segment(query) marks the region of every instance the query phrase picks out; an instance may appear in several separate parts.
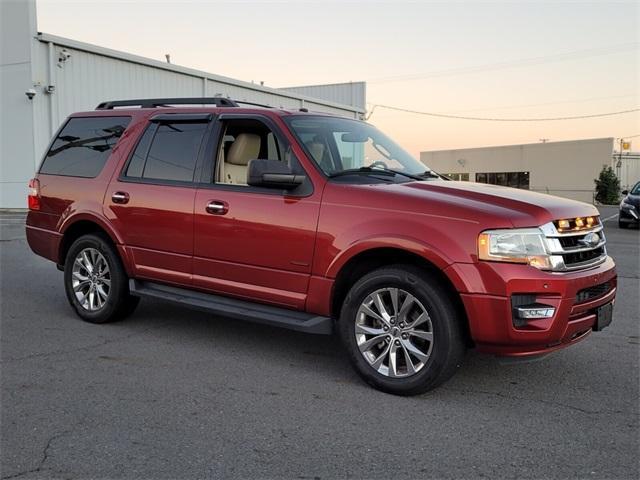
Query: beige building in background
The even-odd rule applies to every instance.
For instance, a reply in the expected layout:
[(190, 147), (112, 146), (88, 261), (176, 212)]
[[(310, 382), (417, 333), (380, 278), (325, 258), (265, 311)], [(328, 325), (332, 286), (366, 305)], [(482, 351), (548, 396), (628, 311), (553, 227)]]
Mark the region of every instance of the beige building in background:
[(437, 172), (450, 175), (453, 179), (495, 184), (527, 189), (592, 203), (594, 196), (595, 180), (603, 166), (612, 166), (612, 158), (614, 147), (614, 138), (600, 138), (581, 140), (475, 148), (421, 152), (419, 160)]

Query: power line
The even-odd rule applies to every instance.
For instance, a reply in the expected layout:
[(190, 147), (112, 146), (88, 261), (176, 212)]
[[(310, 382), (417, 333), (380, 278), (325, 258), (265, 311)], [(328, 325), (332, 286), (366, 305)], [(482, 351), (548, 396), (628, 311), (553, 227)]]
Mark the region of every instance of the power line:
[(420, 74), (410, 74), (369, 79), (366, 82), (370, 84), (395, 82), (417, 80), (437, 77), (452, 76), (480, 72), (490, 70), (497, 70), (501, 69), (566, 61), (583, 58), (615, 54), (630, 50), (637, 50), (640, 43), (635, 42), (583, 50), (578, 50), (554, 55), (533, 57), (480, 65), (428, 72)]
[(366, 117), (367, 121), (372, 116), (376, 108), (381, 108), (408, 113), (441, 118), (445, 118), (463, 120), (486, 121), (501, 122), (529, 122), (552, 121), (572, 120), (594, 118), (618, 115), (636, 112), (640, 111), (640, 107), (619, 111), (585, 115), (557, 117), (535, 118), (500, 118), (482, 117), (464, 116), (440, 113), (419, 111), (405, 108), (379, 104), (374, 104), (370, 112)]
[(631, 138), (640, 137), (640, 133), (638, 134), (636, 134), (628, 136), (620, 137), (620, 138), (625, 140)]
[(615, 99), (628, 98), (630, 97), (637, 98), (638, 94), (632, 94), (609, 96), (594, 97), (571, 100), (567, 100), (550, 102), (531, 104), (505, 105), (492, 107), (479, 108), (460, 110), (449, 112), (442, 112), (444, 113), (459, 114), (463, 113), (501, 110), (516, 109), (564, 104), (584, 103), (596, 101)]

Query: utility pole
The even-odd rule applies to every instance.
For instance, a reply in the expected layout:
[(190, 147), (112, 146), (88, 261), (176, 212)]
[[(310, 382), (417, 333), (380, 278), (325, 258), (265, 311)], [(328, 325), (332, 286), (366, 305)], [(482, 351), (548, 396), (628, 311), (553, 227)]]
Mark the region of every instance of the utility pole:
[(621, 177), (622, 157), (623, 146), (624, 140), (625, 139), (621, 138), (619, 140), (619, 151), (618, 160), (616, 163), (616, 176), (617, 176), (619, 180)]

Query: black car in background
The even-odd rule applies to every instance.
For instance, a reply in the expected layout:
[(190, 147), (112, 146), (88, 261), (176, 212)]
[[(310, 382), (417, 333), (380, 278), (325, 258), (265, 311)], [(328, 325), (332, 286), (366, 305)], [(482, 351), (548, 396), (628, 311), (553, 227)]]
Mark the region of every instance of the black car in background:
[(626, 190), (621, 191), (623, 195), (625, 195), (620, 204), (619, 217), (619, 228), (628, 228), (629, 225), (640, 225), (640, 183), (638, 181), (630, 191)]

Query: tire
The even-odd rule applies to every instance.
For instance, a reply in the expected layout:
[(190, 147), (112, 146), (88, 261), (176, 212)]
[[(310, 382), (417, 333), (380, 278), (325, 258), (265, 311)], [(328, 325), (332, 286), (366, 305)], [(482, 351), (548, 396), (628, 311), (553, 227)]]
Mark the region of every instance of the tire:
[(118, 253), (106, 238), (98, 234), (90, 234), (78, 238), (69, 249), (65, 260), (64, 277), (65, 289), (68, 301), (79, 317), (88, 322), (99, 324), (120, 320), (133, 313), (139, 302), (139, 298), (130, 295), (127, 276)]
[[(449, 379), (456, 371), (466, 350), (461, 316), (449, 292), (440, 285), (437, 279), (425, 271), (410, 265), (394, 265), (375, 270), (364, 276), (354, 284), (343, 303), (338, 324), (338, 332), (352, 364), (358, 374), (371, 386), (388, 393), (407, 396), (427, 392)], [(379, 302), (383, 305), (388, 317), (380, 314)], [(409, 302), (409, 308), (403, 309), (405, 301)], [(380, 361), (386, 350), (387, 358)], [(395, 296), (395, 315), (388, 315), (394, 312), (394, 294)], [(390, 361), (395, 355), (395, 362)]]
[(619, 220), (618, 223), (619, 228), (624, 229), (625, 229), (629, 228), (629, 224), (625, 222), (623, 222)]

